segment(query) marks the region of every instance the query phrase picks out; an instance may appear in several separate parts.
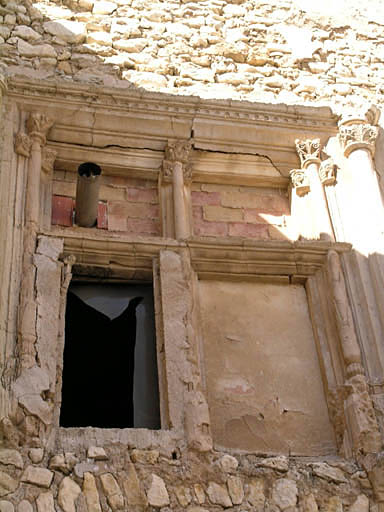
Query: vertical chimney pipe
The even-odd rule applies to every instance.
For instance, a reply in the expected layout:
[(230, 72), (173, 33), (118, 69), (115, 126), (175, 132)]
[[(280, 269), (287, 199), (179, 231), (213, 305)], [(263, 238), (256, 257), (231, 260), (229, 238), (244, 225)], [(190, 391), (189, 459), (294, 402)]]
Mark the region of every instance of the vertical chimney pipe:
[(91, 162), (87, 162), (80, 165), (78, 169), (78, 173), (76, 194), (75, 217), (75, 221), (78, 226), (85, 227), (94, 227), (97, 221), (101, 168), (96, 164)]

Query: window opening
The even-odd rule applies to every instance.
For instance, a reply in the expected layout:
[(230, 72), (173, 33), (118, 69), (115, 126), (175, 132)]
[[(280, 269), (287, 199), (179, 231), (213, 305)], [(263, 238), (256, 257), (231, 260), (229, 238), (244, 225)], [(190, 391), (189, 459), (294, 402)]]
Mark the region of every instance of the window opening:
[(62, 401), (60, 415), (60, 425), (64, 427), (139, 428), (160, 429), (158, 379), (154, 316), (153, 291), (151, 284), (96, 284), (75, 282), (69, 287), (65, 322), (65, 339), (62, 384)]

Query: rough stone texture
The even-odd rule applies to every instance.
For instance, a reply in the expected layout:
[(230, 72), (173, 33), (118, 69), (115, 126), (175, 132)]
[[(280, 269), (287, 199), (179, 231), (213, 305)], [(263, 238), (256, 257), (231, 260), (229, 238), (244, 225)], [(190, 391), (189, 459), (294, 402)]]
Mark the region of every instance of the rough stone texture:
[(223, 471), (228, 473), (232, 472), (236, 470), (238, 466), (238, 460), (234, 457), (230, 455), (226, 454), (219, 460), (219, 462), (220, 466)]
[(54, 474), (53, 472), (48, 470), (49, 469), (35, 467), (33, 466), (28, 466), (21, 477), (21, 481), (32, 484), (42, 487), (49, 488), (51, 484)]
[(314, 475), (315, 475), (321, 478), (336, 482), (337, 483), (341, 483), (345, 482), (345, 477), (343, 473), (340, 469), (332, 467), (325, 463), (317, 463), (312, 465)]
[(87, 504), (88, 512), (101, 512), (100, 500), (94, 476), (90, 473), (86, 472), (84, 475), (83, 486), (83, 492)]
[(58, 494), (58, 503), (64, 512), (76, 512), (76, 501), (80, 494), (81, 490), (77, 483), (73, 481), (70, 477), (64, 477), (60, 484)]
[(17, 468), (22, 469), (24, 465), (22, 457), (18, 451), (9, 449), (1, 449), (0, 452), (0, 463), (6, 465), (11, 465), (16, 467)]
[(133, 506), (147, 506), (147, 499), (145, 494), (140, 484), (135, 468), (134, 464), (128, 463), (127, 467), (127, 471), (119, 473), (119, 479), (122, 485), (127, 501), (128, 505)]
[(40, 448), (32, 448), (29, 452), (28, 454), (31, 461), (36, 464), (40, 463), (42, 461), (44, 454), (44, 450)]
[(163, 479), (153, 473), (151, 476), (151, 483), (149, 488), (147, 492), (147, 496), (149, 505), (160, 508), (166, 506), (168, 506), (170, 502), (168, 493)]
[(104, 491), (107, 497), (108, 502), (113, 511), (120, 510), (124, 508), (124, 498), (117, 482), (111, 473), (106, 473), (102, 475), (101, 474), (100, 478), (102, 485)]
[(296, 482), (292, 480), (288, 479), (278, 479), (274, 484), (272, 490), (272, 500), (281, 510), (285, 510), (291, 507), (295, 507), (297, 502), (297, 498), (298, 492)]
[(244, 498), (244, 493), (243, 484), (241, 478), (240, 478), (236, 476), (229, 476), (227, 483), (229, 494), (233, 504), (236, 505), (240, 505), (242, 502)]
[[(22, 500), (18, 505), (17, 510), (19, 512), (33, 512), (33, 508), (30, 502), (26, 500)], [(40, 512), (40, 510), (37, 511)]]
[(0, 471), (0, 497), (6, 496), (7, 495), (16, 490), (19, 484), (19, 482), (10, 476), (6, 473), (2, 471)]
[(147, 464), (155, 464), (157, 461), (159, 457), (159, 451), (157, 450), (140, 450), (134, 449), (132, 452), (131, 457), (132, 461), (136, 463)]
[(91, 458), (95, 460), (106, 460), (109, 458), (108, 457), (105, 451), (102, 447), (90, 447), (88, 450), (87, 454), (88, 458)]
[(218, 484), (215, 482), (210, 482), (207, 489), (207, 493), (211, 503), (220, 505), (226, 508), (233, 506), (227, 490), (223, 485)]
[(11, 502), (4, 500), (0, 500), (0, 512), (14, 512), (14, 506)]
[(55, 510), (53, 494), (49, 491), (47, 491), (47, 492), (39, 494), (39, 495), (36, 500), (36, 504), (38, 512), (54, 512)]

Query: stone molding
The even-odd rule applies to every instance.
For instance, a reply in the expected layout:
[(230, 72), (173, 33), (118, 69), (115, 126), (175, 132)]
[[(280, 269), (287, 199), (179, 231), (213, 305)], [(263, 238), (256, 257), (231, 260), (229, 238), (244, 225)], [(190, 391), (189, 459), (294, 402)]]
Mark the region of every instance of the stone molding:
[(192, 181), (192, 167), (189, 161), (192, 149), (192, 144), (190, 140), (185, 141), (169, 141), (165, 148), (165, 157), (162, 164), (162, 179), (165, 181), (170, 181), (172, 180), (176, 162), (177, 163), (182, 164), (183, 172), (184, 182), (188, 183)]
[(367, 149), (373, 156), (375, 151), (375, 144), (378, 133), (378, 128), (369, 124), (353, 124), (349, 125), (344, 125), (340, 127), (339, 134), (339, 140), (345, 156), (348, 157), (352, 151), (359, 149)]
[(25, 133), (19, 132), (19, 133), (15, 135), (15, 152), (18, 154), (27, 158), (30, 156), (30, 153), (32, 142), (31, 138)]
[(295, 142), (297, 152), (300, 158), (301, 164), (303, 169), (306, 169), (309, 164), (313, 163), (320, 164), (320, 152), (321, 146), (319, 137), (314, 139), (308, 139), (304, 140), (296, 139)]
[(49, 130), (53, 125), (53, 120), (44, 114), (39, 112), (32, 112), (29, 116), (26, 125), (28, 133), (32, 140), (36, 140), (43, 146), (46, 142), (46, 137)]
[(48, 175), (52, 173), (57, 154), (57, 151), (51, 148), (45, 147), (42, 150), (42, 171)]
[(325, 186), (335, 185), (336, 181), (336, 171), (337, 167), (332, 158), (329, 158), (321, 162), (319, 169), (319, 175), (321, 183)]
[(295, 189), (297, 195), (301, 197), (307, 194), (310, 190), (310, 186), (308, 177), (306, 173), (305, 169), (294, 169), (290, 171), (290, 176), (293, 188)]
[(365, 124), (367, 123), (377, 127), (381, 114), (380, 109), (376, 105), (372, 104), (370, 106), (363, 108), (359, 110), (354, 110), (351, 112), (345, 112), (342, 116), (339, 122), (339, 127), (351, 125), (356, 124)]

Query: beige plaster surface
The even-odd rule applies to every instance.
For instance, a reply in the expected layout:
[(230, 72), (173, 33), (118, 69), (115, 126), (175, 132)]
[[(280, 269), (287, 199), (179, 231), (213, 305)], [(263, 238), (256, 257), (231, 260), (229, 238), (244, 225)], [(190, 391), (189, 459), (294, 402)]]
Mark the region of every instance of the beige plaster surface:
[(333, 453), (335, 449), (334, 436), (328, 415), (304, 287), (300, 285), (290, 285), (206, 280), (199, 281), (207, 394), (210, 412), (214, 443), (220, 447), (266, 453), (287, 453), (301, 455), (321, 455)]

